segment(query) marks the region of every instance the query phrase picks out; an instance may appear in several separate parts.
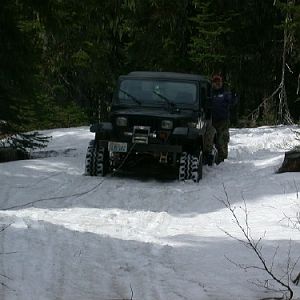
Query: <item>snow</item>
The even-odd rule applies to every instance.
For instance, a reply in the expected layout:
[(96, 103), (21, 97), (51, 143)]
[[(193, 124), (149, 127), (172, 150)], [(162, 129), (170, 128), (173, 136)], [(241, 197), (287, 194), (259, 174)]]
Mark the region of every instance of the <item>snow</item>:
[[(256, 299), (281, 295), (264, 288), (263, 284), (273, 284), (268, 274), (256, 268), (242, 268), (237, 265), (262, 267), (256, 256), (236, 239), (244, 239), (230, 212), (224, 205), (227, 196), (241, 223), (245, 228), (245, 213), (243, 209), (247, 209), (248, 221), (252, 237), (257, 240), (262, 237), (262, 252), (268, 264), (278, 276), (285, 274), (290, 259), (291, 268), (300, 254), (300, 231), (292, 227), (291, 221), (300, 210), (299, 196), (300, 184), (300, 173), (275, 174), (283, 160), (284, 152), (299, 143), (295, 138), (294, 127), (281, 126), (237, 129), (232, 129), (228, 160), (218, 166), (204, 167), (204, 178), (198, 184), (173, 180), (163, 180), (155, 176), (139, 178), (130, 174), (103, 178), (83, 176), (86, 150), (89, 140), (93, 138), (87, 127), (49, 130), (42, 133), (53, 136), (46, 150), (34, 153), (36, 159), (4, 163), (0, 164), (0, 228), (8, 227), (0, 233), (0, 300), (67, 300), (88, 299), (103, 300), (122, 299), (169, 300), (190, 299)], [(294, 299), (300, 299), (300, 288), (290, 283), (295, 294)], [(300, 271), (300, 264), (296, 264), (292, 274), (293, 279)], [(275, 290), (280, 288), (273, 282)], [(226, 232), (237, 238), (232, 239)]]

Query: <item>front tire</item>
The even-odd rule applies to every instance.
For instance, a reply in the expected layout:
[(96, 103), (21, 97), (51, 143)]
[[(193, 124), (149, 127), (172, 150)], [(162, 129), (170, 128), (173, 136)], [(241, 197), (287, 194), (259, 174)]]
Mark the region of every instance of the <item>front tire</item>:
[(183, 181), (192, 179), (194, 182), (198, 182), (202, 179), (203, 173), (202, 174), (203, 164), (203, 157), (202, 150), (199, 155), (200, 156), (198, 156), (184, 152), (181, 154), (179, 168), (179, 181)]
[(103, 146), (100, 146), (96, 140), (95, 140), (90, 141), (87, 151), (85, 166), (85, 174), (89, 176), (104, 176), (108, 173), (109, 169), (109, 153), (107, 148)]
[(190, 161), (189, 154), (187, 152), (183, 152), (181, 155), (179, 165), (179, 181), (183, 181), (189, 179), (189, 159)]
[(198, 183), (202, 178), (203, 176), (203, 156), (202, 151), (201, 151), (198, 157), (194, 155), (192, 155), (192, 163), (191, 167), (192, 169), (191, 174), (191, 178), (193, 181)]

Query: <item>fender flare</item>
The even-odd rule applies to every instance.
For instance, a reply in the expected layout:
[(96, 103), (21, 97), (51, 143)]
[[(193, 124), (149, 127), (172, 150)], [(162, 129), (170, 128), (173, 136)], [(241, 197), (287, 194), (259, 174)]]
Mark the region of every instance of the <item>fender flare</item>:
[(95, 133), (111, 133), (113, 131), (113, 127), (111, 122), (102, 122), (100, 123), (91, 125), (90, 128), (90, 132)]
[(203, 131), (196, 128), (182, 127), (177, 127), (173, 130), (172, 135), (173, 137), (178, 138), (186, 138), (192, 140), (196, 140), (201, 139), (204, 133)]

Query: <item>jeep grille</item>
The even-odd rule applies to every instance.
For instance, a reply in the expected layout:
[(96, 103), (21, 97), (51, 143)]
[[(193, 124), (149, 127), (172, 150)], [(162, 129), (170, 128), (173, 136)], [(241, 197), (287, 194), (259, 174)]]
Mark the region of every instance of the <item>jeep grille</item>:
[(151, 131), (155, 130), (159, 130), (161, 127), (161, 120), (159, 119), (143, 117), (132, 117), (132, 116), (128, 118), (128, 126), (129, 128), (133, 128), (135, 126), (147, 126), (151, 128)]

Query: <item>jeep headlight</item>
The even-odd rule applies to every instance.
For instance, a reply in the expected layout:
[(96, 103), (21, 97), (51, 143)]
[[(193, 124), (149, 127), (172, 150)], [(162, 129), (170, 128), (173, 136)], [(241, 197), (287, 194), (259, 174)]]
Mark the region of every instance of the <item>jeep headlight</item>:
[(161, 123), (161, 127), (164, 129), (172, 129), (173, 127), (173, 121), (167, 120), (163, 120)]
[(126, 127), (127, 125), (127, 121), (128, 121), (126, 117), (117, 117), (116, 120), (116, 125), (122, 127)]

